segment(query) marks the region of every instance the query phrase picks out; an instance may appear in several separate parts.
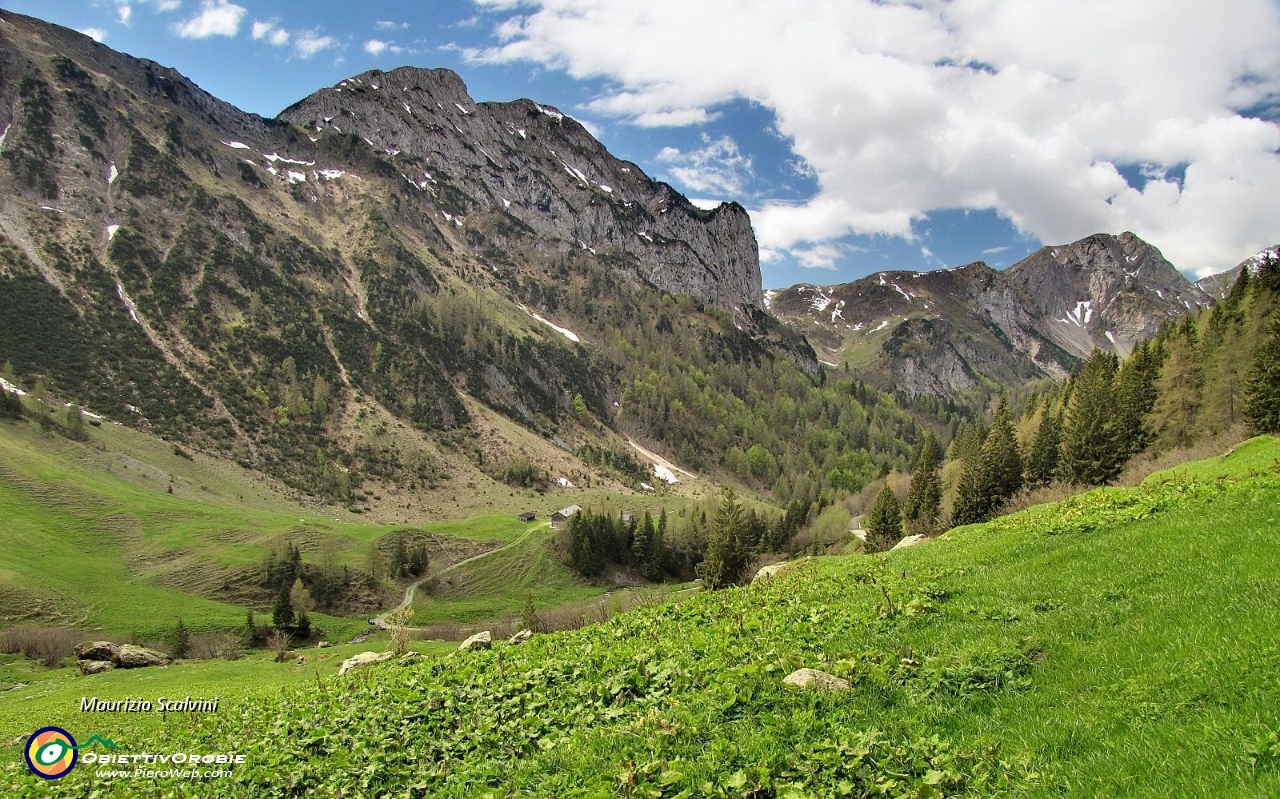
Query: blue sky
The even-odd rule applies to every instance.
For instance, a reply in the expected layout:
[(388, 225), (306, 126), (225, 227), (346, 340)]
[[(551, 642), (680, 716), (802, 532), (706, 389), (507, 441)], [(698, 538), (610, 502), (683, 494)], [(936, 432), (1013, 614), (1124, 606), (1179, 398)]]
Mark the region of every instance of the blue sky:
[(248, 111), (270, 117), (313, 91), (365, 70), (406, 65), (453, 68), (479, 101), (528, 97), (556, 106), (586, 124), (616, 155), (634, 161), (700, 203), (734, 199), (750, 209), (760, 244), (765, 286), (845, 282), (881, 269), (923, 270), (980, 260), (1006, 267), (1044, 243), (1065, 243), (1096, 232), (1132, 230), (1153, 243), (1191, 278), (1221, 270), (1280, 240), (1280, 9), (1275, 0), (948, 0), (647, 0), (642, 4), (601, 0), (364, 0), (0, 0), (0, 7), (87, 32), (115, 49), (174, 67), (210, 92)]

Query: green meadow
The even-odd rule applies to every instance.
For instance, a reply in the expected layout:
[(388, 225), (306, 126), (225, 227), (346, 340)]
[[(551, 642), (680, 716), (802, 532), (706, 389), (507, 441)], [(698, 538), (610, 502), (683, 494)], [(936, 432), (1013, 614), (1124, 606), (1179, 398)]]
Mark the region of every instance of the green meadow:
[[(788, 797), (841, 796), (1032, 796), (1273, 797), (1280, 794), (1280, 576), (1277, 571), (1280, 441), (1266, 436), (1244, 444), (1229, 456), (1153, 477), (1137, 488), (1099, 490), (952, 532), (931, 543), (879, 556), (854, 555), (801, 561), (768, 581), (636, 610), (578, 631), (537, 636), (524, 646), (430, 657), (407, 665), (388, 663), (340, 679), (328, 668), (304, 683), (248, 694), (236, 712), (172, 720), (163, 731), (134, 728), (126, 745), (141, 750), (166, 745), (243, 753), (247, 761), (214, 787), (187, 781), (107, 781), (82, 768), (52, 785), (36, 785), (13, 746), (1, 781), (15, 794), (155, 796), (483, 796)], [(845, 690), (801, 690), (782, 684), (782, 677), (801, 667), (820, 669), (848, 682)]]

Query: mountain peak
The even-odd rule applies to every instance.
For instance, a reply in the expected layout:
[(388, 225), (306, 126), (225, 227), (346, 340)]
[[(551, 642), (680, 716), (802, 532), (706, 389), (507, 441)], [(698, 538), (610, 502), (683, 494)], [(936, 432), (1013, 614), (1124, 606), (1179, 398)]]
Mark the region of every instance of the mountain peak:
[(388, 160), (416, 190), (451, 203), (447, 211), (452, 218), (491, 213), (513, 218), (561, 250), (574, 249), (606, 259), (667, 291), (731, 309), (741, 324), (749, 323), (748, 307), (763, 308), (758, 253), (748, 214), (739, 204), (725, 204), (710, 212), (698, 209), (669, 185), (651, 180), (634, 164), (617, 159), (582, 126), (553, 107), (530, 100), (476, 103), (467, 93), (464, 82), (451, 70), (404, 67), (388, 72), (366, 72), (319, 91), (281, 113), (281, 118), (317, 137), (332, 133), (357, 136)]

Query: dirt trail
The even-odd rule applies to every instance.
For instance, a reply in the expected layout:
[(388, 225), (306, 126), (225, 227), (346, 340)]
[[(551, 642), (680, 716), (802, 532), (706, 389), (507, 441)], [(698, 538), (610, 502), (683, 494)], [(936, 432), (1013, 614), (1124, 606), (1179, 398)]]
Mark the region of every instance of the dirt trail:
[(456, 569), (516, 546), (521, 543), (534, 532), (549, 526), (550, 522), (545, 522), (526, 531), (517, 538), (507, 544), (461, 560), (435, 572), (430, 572), (407, 586), (402, 601), (395, 607), (373, 618), (374, 625), (380, 629), (388, 629), (386, 622), (387, 617), (398, 610), (411, 606), (416, 589), (426, 581), (439, 577)]
[(674, 472), (685, 475), (691, 479), (698, 479), (697, 475), (681, 468), (659, 455), (651, 451), (632, 440), (628, 438), (628, 444), (637, 451), (657, 464), (661, 465)]

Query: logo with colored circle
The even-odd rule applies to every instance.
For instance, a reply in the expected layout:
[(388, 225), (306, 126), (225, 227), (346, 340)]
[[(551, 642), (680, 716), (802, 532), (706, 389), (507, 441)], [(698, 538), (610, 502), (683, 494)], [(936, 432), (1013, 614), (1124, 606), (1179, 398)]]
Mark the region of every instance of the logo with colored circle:
[(51, 780), (61, 778), (71, 771), (78, 758), (76, 742), (69, 732), (57, 727), (45, 727), (35, 732), (28, 740), (24, 753), (27, 764), (33, 773), (42, 778)]

